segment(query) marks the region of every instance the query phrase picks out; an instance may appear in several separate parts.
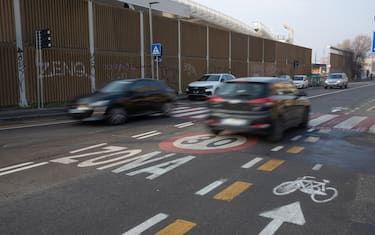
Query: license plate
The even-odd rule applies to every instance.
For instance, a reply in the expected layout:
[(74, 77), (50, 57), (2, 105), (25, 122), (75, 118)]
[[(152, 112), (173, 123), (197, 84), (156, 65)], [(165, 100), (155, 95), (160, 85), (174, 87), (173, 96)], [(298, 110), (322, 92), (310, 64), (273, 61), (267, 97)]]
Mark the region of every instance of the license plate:
[(228, 118), (226, 119), (224, 119), (220, 122), (224, 125), (240, 126), (246, 125), (248, 123), (247, 120), (240, 119)]

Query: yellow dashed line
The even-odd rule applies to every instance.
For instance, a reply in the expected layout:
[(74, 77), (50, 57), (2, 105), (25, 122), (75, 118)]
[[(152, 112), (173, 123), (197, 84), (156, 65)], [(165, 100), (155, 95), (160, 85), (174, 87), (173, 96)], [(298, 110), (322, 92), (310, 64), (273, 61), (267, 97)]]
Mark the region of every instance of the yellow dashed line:
[(304, 150), (304, 147), (301, 147), (295, 146), (293, 147), (287, 150), (289, 151), (286, 152), (295, 154), (299, 153)]
[(177, 219), (176, 221), (169, 225), (164, 228), (156, 233), (155, 235), (182, 235), (186, 233), (196, 226), (196, 224), (189, 221)]
[(238, 181), (232, 184), (222, 191), (214, 196), (214, 199), (227, 201), (231, 201), (234, 198), (240, 194), (248, 188), (252, 186), (252, 183), (242, 182), (243, 181)]
[(257, 170), (268, 171), (272, 171), (279, 166), (284, 163), (284, 160), (270, 160), (268, 161), (264, 164), (257, 168)]

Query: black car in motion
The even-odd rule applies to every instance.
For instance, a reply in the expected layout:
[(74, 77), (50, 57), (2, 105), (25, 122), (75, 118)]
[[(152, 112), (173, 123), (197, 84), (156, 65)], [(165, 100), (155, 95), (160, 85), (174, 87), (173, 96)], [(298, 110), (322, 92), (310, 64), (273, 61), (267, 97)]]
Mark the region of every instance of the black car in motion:
[(144, 79), (130, 79), (128, 80), (116, 80), (110, 82), (90, 96), (79, 98), (70, 106), (68, 111), (71, 116), (76, 119), (87, 120), (105, 120), (109, 123), (114, 125), (124, 123), (130, 117), (157, 113), (161, 113), (165, 116), (170, 116), (176, 96), (175, 91), (170, 88), (162, 80)]
[(301, 92), (290, 82), (282, 78), (268, 77), (254, 77), (250, 78), (240, 78), (226, 82), (219, 88), (214, 96), (209, 97), (208, 102), (209, 114), (206, 123), (209, 129), (215, 134), (217, 134), (224, 130), (239, 131), (245, 131), (257, 134), (268, 134), (271, 141), (277, 141), (282, 138), (284, 130), (291, 127), (307, 127), (310, 109), (310, 104), (305, 94)]

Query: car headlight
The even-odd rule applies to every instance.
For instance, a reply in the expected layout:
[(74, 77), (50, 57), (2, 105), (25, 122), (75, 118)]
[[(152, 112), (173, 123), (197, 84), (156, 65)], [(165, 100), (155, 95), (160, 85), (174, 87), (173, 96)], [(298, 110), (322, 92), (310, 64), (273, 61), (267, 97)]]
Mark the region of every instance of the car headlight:
[(103, 101), (98, 101), (91, 103), (90, 104), (91, 107), (99, 107), (106, 106), (108, 105), (110, 101), (108, 100), (101, 100)]

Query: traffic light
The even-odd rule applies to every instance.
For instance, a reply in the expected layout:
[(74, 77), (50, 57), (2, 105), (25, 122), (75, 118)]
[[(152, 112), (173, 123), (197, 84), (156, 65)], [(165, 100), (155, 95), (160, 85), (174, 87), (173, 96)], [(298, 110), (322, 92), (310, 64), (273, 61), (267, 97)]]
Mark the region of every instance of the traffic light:
[(49, 29), (44, 29), (40, 31), (41, 44), (41, 48), (50, 48), (52, 47), (51, 38), (51, 33)]

